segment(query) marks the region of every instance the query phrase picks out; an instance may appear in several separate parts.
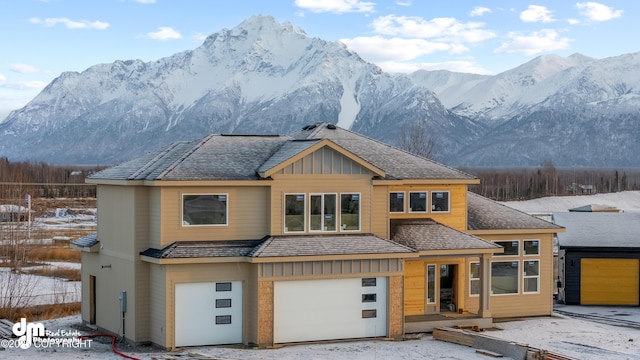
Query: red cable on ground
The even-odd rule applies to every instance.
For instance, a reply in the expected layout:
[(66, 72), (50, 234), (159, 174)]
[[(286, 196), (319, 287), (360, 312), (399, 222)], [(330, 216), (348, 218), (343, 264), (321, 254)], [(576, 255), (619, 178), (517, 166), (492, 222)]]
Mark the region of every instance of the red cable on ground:
[(115, 335), (109, 334), (94, 334), (92, 335), (88, 335), (78, 336), (79, 339), (85, 339), (97, 337), (110, 337), (112, 338), (112, 342), (111, 344), (113, 352), (125, 358), (133, 360), (141, 360), (139, 359), (123, 353), (116, 349), (115, 344), (117, 338)]

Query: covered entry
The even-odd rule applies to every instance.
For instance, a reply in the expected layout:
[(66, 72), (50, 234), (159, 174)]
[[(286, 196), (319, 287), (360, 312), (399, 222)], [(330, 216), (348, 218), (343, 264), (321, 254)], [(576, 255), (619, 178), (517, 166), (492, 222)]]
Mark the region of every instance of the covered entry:
[(242, 343), (242, 282), (238, 281), (226, 282), (179, 283), (175, 285), (175, 347)]
[(581, 258), (580, 297), (580, 303), (588, 305), (639, 305), (640, 264), (640, 260), (636, 259), (590, 258)]
[(383, 336), (387, 336), (387, 300), (388, 286), (386, 277), (372, 277), (365, 278), (279, 281), (274, 282), (274, 342), (278, 343), (355, 338)]

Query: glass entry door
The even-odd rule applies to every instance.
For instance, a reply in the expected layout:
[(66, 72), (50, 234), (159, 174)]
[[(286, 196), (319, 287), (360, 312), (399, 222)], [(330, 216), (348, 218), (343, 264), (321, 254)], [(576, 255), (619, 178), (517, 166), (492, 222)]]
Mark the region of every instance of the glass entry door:
[(455, 300), (456, 292), (456, 282), (455, 277), (456, 269), (456, 265), (448, 264), (428, 264), (426, 267), (426, 276), (427, 280), (426, 289), (426, 313), (431, 313), (456, 312)]

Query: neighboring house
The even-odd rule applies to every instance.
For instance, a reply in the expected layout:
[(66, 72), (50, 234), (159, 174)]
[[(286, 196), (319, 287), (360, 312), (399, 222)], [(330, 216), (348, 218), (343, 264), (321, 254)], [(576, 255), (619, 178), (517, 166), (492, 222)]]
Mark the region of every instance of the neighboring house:
[(640, 305), (640, 213), (557, 212), (553, 214), (554, 222), (566, 228), (566, 233), (558, 234), (559, 256), (559, 299), (566, 304), (601, 305)]
[(181, 142), (94, 174), (87, 181), (97, 185), (98, 233), (75, 241), (72, 246), (82, 251), (82, 320), (134, 342), (151, 342), (169, 349), (186, 346), (242, 343), (264, 347), (279, 343), (373, 337), (402, 338), (405, 333), (431, 330), (437, 326), (473, 323), (491, 327), (493, 318), (552, 314), (552, 236), (562, 228), (469, 192), (467, 186), (480, 183), (476, 177), (323, 122), (308, 126), (290, 136), (210, 135), (199, 141)]
[(577, 207), (575, 208), (569, 209), (569, 212), (620, 212), (620, 209), (606, 205), (594, 204), (589, 204), (591, 205), (586, 205)]
[(17, 205), (6, 204), (4, 205), (0, 205), (0, 222), (10, 222), (29, 221), (29, 216), (30, 211), (28, 208)]

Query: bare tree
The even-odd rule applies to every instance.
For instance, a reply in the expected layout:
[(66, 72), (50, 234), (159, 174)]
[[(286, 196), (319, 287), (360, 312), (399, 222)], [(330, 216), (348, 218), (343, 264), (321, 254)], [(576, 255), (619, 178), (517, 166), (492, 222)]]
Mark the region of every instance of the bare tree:
[(400, 128), (398, 132), (398, 139), (397, 141), (398, 147), (416, 155), (428, 158), (434, 158), (436, 142), (434, 135), (429, 133), (424, 123), (419, 121), (414, 121), (407, 127), (406, 125)]

